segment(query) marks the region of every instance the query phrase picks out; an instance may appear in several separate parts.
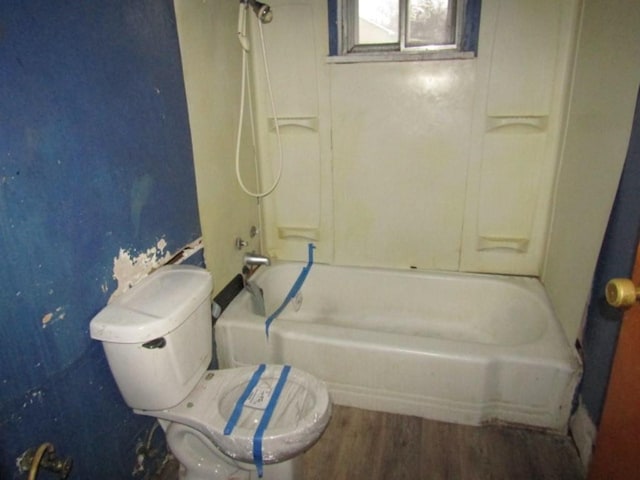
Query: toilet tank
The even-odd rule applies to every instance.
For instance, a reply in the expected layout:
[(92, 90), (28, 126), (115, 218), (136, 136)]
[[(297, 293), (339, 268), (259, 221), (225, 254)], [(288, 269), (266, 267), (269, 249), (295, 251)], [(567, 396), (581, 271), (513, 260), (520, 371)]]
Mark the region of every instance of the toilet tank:
[(185, 398), (195, 386), (208, 367), (212, 356), (212, 324), (210, 304), (210, 296), (212, 289), (212, 277), (206, 270), (193, 266), (174, 265), (162, 267), (116, 298), (94, 317), (89, 325), (91, 338), (101, 341), (112, 373), (124, 399), (130, 407), (140, 410), (159, 410), (173, 407)]

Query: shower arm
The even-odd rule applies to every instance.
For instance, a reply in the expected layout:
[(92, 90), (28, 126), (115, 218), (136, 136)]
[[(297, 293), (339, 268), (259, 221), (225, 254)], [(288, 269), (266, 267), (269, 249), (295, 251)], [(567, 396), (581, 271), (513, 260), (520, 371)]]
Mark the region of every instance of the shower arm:
[(245, 5), (245, 8), (250, 6), (253, 10), (260, 22), (264, 24), (269, 23), (273, 20), (273, 13), (270, 6), (257, 0), (240, 0), (240, 3)]

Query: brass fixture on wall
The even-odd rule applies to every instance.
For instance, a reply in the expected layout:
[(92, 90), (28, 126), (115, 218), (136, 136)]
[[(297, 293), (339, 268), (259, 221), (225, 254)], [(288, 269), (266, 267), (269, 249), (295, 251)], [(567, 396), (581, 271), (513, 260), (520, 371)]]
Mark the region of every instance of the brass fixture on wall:
[(28, 480), (36, 480), (39, 469), (42, 468), (48, 471), (58, 474), (59, 478), (63, 480), (67, 478), (71, 470), (73, 463), (72, 457), (63, 458), (59, 458), (56, 454), (54, 445), (46, 441), (36, 448), (31, 448), (24, 452), (19, 459), (19, 466), (22, 472), (29, 472)]

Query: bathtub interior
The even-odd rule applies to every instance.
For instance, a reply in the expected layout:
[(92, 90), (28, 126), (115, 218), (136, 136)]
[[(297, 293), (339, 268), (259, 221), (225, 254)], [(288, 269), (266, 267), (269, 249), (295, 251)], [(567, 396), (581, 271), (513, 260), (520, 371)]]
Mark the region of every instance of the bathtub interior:
[[(547, 326), (543, 319), (552, 314), (540, 291), (540, 284), (534, 278), (509, 278), (484, 275), (432, 274), (426, 276), (416, 272), (400, 272), (367, 268), (333, 267), (318, 265), (308, 277), (303, 290), (279, 318), (303, 322), (318, 322), (349, 328), (489, 344), (514, 345), (533, 342), (543, 334)], [(296, 264), (282, 264), (280, 269), (264, 270), (256, 280), (264, 292), (267, 313), (273, 312), (286, 296), (301, 267)]]
[[(333, 401), (339, 404), (473, 425), (496, 421), (562, 431), (566, 430), (574, 390), (580, 376), (580, 366), (576, 354), (565, 339), (539, 282), (531, 278), (507, 278), (482, 275), (432, 274), (315, 265), (302, 288), (302, 302), (292, 302), (271, 327), (269, 338), (265, 337), (264, 318), (252, 313), (249, 294), (243, 291), (228, 307), (218, 321), (215, 328), (220, 366), (226, 368), (259, 363), (287, 363), (310, 373), (327, 382)], [(254, 280), (263, 288), (268, 313), (279, 306), (300, 271), (301, 264), (287, 263), (264, 269)]]

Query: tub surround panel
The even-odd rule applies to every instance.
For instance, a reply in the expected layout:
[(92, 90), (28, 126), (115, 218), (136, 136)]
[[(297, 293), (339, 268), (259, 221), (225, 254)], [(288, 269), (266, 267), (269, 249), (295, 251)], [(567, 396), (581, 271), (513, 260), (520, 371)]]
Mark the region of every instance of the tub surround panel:
[[(499, 1), (496, 15), (495, 24), (490, 32), (493, 37), (493, 48), (487, 43), (482, 44), (483, 50), (491, 55), (491, 76), (488, 90), (486, 114), (491, 117), (549, 116), (554, 98), (554, 85), (557, 80), (556, 68), (558, 58), (563, 52), (558, 49), (562, 41), (562, 15), (570, 10), (555, 0), (541, 0), (534, 2), (522, 0)], [(571, 6), (575, 7), (576, 2), (566, 2)], [(490, 41), (485, 35), (482, 40)]]
[[(539, 165), (544, 151), (545, 135), (534, 132), (506, 135), (496, 132), (485, 136), (483, 156), (480, 177), (477, 235), (477, 242), (474, 248), (470, 248), (472, 255), (481, 255), (481, 252), (503, 250), (506, 255), (518, 257), (532, 251), (539, 251), (539, 246), (531, 246), (531, 240), (537, 195), (540, 181)], [(538, 272), (534, 267), (529, 273), (534, 275)], [(505, 198), (513, 199), (513, 202), (504, 202)], [(513, 179), (505, 182), (506, 178)], [(536, 267), (538, 262), (533, 262)]]
[(390, 64), (332, 65), (332, 118), (334, 203), (335, 213), (335, 262), (339, 264), (392, 267), (405, 269), (411, 267), (450, 270), (458, 270), (461, 233), (464, 217), (467, 159), (470, 135), (475, 67), (473, 60), (456, 62), (405, 62)]
[(276, 179), (280, 163), (280, 152), (276, 129), (277, 124), (281, 137), (283, 170), (280, 182), (274, 193), (262, 200), (266, 250), (274, 258), (305, 258), (307, 242), (313, 241), (318, 245), (317, 256), (319, 261), (332, 262), (333, 251), (330, 108), (328, 67), (323, 60), (327, 55), (326, 2), (273, 0), (270, 4), (274, 12), (273, 21), (263, 27), (271, 83), (274, 96), (276, 119), (273, 112), (268, 91), (257, 21), (252, 14), (249, 19), (251, 50), (251, 75), (255, 105), (261, 190), (267, 190)]
[(460, 270), (467, 271), (533, 275), (540, 275), (543, 261), (555, 174), (559, 163), (567, 96), (580, 3), (576, 0), (568, 2), (515, 0), (483, 3), (477, 85), (471, 151)]
[[(331, 264), (539, 275), (543, 259), (554, 177), (559, 160), (559, 151), (580, 1), (488, 0), (482, 4), (478, 58), (463, 60), (407, 62), (327, 63), (328, 30), (325, 0), (300, 0), (280, 5), (274, 1), (274, 21), (264, 27), (276, 94), (276, 107), (282, 110), (286, 154), (283, 187), (263, 203), (268, 251), (282, 259), (304, 260), (306, 240), (318, 241), (318, 257)], [(270, 185), (277, 167), (274, 138), (259, 57), (255, 55), (257, 97), (262, 184)], [(254, 30), (251, 44), (258, 44)]]

